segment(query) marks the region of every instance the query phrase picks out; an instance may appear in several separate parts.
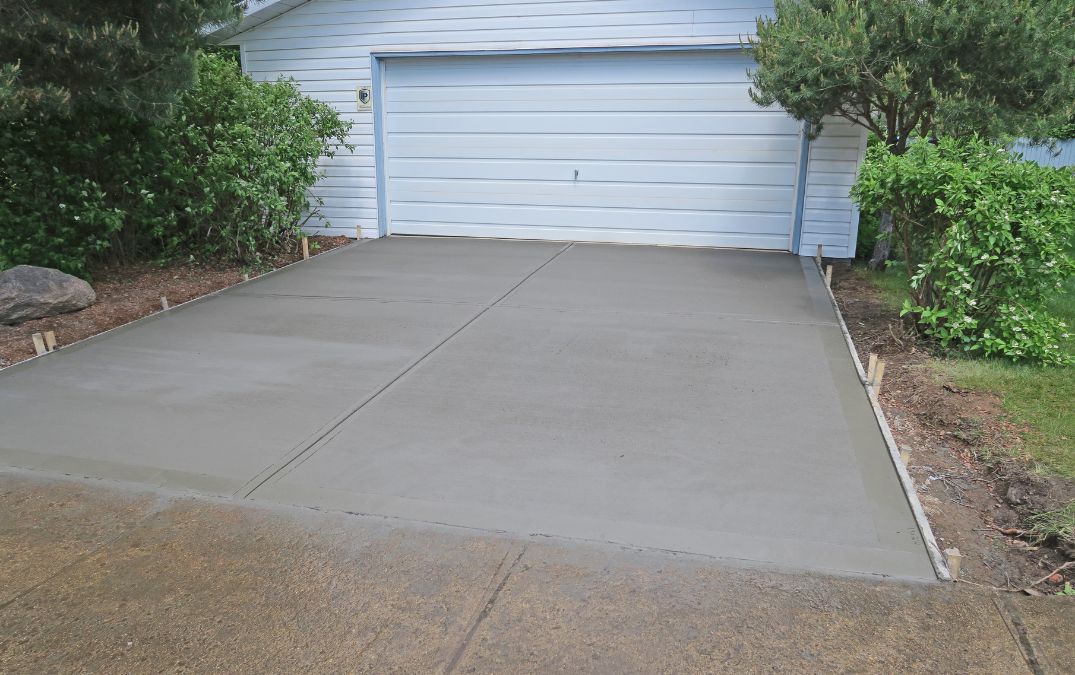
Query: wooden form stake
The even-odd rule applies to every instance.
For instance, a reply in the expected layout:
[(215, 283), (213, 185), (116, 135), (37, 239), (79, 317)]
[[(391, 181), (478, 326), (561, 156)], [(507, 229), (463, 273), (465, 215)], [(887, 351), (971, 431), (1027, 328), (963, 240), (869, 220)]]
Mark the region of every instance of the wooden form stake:
[(823, 263), (823, 245), (819, 243), (817, 246), (816, 261), (819, 268), (820, 269)]
[(162, 295), (160, 299), (162, 310), (168, 310), (170, 306), (168, 301), (166, 297)]
[(44, 333), (44, 339), (46, 348), (48, 352), (54, 351), (57, 347), (57, 342), (54, 331), (48, 331)]
[(878, 354), (870, 353), (868, 363), (866, 383), (868, 386), (872, 387), (876, 395), (880, 395), (881, 385), (885, 369), (885, 360), (879, 359)]
[(42, 335), (41, 333), (34, 333), (32, 336), (32, 340), (35, 348), (36, 354), (39, 356), (47, 353), (47, 349)]
[(882, 382), (885, 370), (886, 362), (879, 359), (874, 373), (874, 377), (871, 385), (873, 388), (875, 395), (880, 396)]
[(309, 244), (308, 237), (304, 236), (301, 241), (303, 257), (304, 260), (308, 260), (310, 256), (309, 251)]
[(831, 287), (832, 278), (833, 272), (833, 266), (828, 264), (825, 268), (825, 282), (827, 287)]
[(250, 276), (249, 273), (244, 273), (243, 276), (243, 282), (248, 281), (250, 280)]
[(955, 581), (959, 579), (962, 556), (957, 548), (949, 548), (944, 551), (952, 579)]

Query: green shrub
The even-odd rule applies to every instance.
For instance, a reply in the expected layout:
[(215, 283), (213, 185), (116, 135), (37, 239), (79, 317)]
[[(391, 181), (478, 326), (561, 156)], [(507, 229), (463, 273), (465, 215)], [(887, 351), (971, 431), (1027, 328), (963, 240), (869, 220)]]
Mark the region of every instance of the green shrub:
[(147, 185), (149, 212), (154, 215), (166, 207), (172, 218), (154, 222), (153, 236), (159, 239), (165, 252), (215, 256), (224, 255), (249, 264), (259, 264), (262, 253), (276, 249), (298, 235), (305, 220), (315, 216), (320, 202), (308, 203), (307, 190), (319, 179), (318, 158), (335, 155), (334, 141), (344, 145), (349, 127), (329, 105), (304, 97), (293, 82), (258, 83), (243, 75), (234, 61), (222, 55), (203, 55), (199, 61), (197, 85), (181, 98), (177, 115), (162, 128), (169, 154), (168, 171)]
[(101, 126), (101, 117), (89, 117), (80, 128), (73, 119), (61, 119), (49, 124), (36, 119), (0, 125), (0, 257), (8, 265), (31, 264), (55, 267), (71, 273), (85, 275), (88, 262), (104, 253), (124, 224), (124, 212), (117, 204), (116, 195), (109, 194), (98, 179), (98, 171), (115, 164), (109, 150), (109, 134)]
[(196, 86), (182, 95), (174, 116), (156, 124), (97, 108), (77, 107), (69, 117), (22, 120), (0, 125), (0, 265), (31, 264), (54, 267), (85, 277), (93, 265), (107, 259), (134, 259), (179, 256), (223, 256), (253, 265), (294, 238), (307, 218), (316, 217), (318, 202), (309, 204), (306, 191), (318, 180), (317, 159), (344, 144), (349, 127), (330, 106), (303, 97), (293, 82), (257, 83), (241, 74), (235, 62), (225, 56), (201, 55)]
[(1075, 263), (1066, 248), (1075, 232), (1075, 175), (1020, 160), (993, 145), (977, 139), (959, 141), (945, 138), (938, 143), (916, 142), (901, 157), (879, 150), (870, 151), (851, 194), (863, 211), (890, 209), (895, 217), (893, 246), (901, 249), (911, 283), (912, 299), (904, 306), (904, 314), (914, 317), (925, 334), (946, 346), (985, 356), (1001, 356), (1017, 361), (1059, 364), (1069, 360), (1062, 346), (1069, 338), (1068, 325), (1049, 314), (1044, 305), (1075, 271)]

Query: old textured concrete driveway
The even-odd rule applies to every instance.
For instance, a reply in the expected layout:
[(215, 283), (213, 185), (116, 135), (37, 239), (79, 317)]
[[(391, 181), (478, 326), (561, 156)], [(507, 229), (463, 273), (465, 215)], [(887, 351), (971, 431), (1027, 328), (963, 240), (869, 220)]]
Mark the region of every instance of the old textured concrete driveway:
[(798, 258), (781, 254), (625, 246), (395, 237), (353, 246), (0, 373), (0, 463), (485, 530), (606, 542), (786, 566), (929, 579), (932, 568), (820, 281)]

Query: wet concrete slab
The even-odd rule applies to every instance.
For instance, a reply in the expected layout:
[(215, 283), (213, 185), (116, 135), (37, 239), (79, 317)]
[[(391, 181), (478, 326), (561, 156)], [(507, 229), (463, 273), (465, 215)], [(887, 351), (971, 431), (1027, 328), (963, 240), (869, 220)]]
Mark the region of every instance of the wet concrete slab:
[(819, 278), (792, 255), (712, 250), (424, 238), (391, 238), (350, 247), (0, 373), (0, 464), (455, 525), (697, 553), (753, 563), (922, 579), (933, 578), (928, 558)]
[(471, 239), (407, 237), (363, 242), (346, 253), (316, 258), (318, 266), (300, 265), (286, 275), (273, 275), (242, 291), (246, 293), (296, 295), (320, 297), (374, 298), (383, 301), (414, 301), (489, 304), (495, 301), (531, 272), (565, 247), (564, 243), (550, 242)]
[[(250, 500), (193, 498), (117, 487), (115, 483), (44, 479), (33, 473), (0, 471), (0, 514), (18, 514), (1, 520), (3, 556), (48, 567), (56, 560), (70, 560), (17, 598), (0, 604), (0, 672), (371, 672), (519, 673), (964, 672), (1007, 673), (1031, 672), (991, 593), (972, 587), (733, 568), (702, 558), (579, 543), (515, 538), (500, 534), (284, 507)], [(1037, 655), (1040, 673), (1069, 671), (1071, 602), (1060, 598), (1036, 598), (1017, 603), (1030, 654)]]
[(747, 319), (785, 323), (799, 322), (834, 323), (835, 317), (824, 289), (815, 284), (805, 284), (798, 259), (782, 253), (662, 247), (619, 246), (577, 243), (498, 305), (543, 307), (588, 312), (613, 312), (649, 315), (692, 314), (720, 314)]
[(311, 440), (357, 399), (372, 394), (430, 347), (470, 319), (472, 308), (452, 304), (420, 305), (357, 300), (253, 297), (225, 295), (57, 353), (0, 376), (0, 461), (15, 466), (50, 469), (231, 494)]
[[(934, 576), (918, 532), (837, 326), (744, 321), (724, 316), (646, 312), (582, 312), (497, 305), (342, 425), (327, 441), (254, 494), (263, 498), (491, 529), (603, 541), (799, 567), (921, 578)], [(574, 249), (532, 278), (540, 285)], [(605, 262), (604, 279), (632, 274)]]

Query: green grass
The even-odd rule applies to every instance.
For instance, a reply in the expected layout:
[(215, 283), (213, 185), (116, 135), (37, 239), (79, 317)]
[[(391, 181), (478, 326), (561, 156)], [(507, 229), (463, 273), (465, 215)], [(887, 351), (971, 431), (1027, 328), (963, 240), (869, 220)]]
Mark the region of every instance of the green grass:
[(1029, 526), (1028, 533), (1034, 542), (1040, 544), (1055, 540), (1075, 542), (1075, 500), (1060, 509), (1037, 514), (1029, 518)]
[[(1075, 480), (1075, 366), (1048, 368), (1014, 364), (1003, 360), (978, 360), (953, 357), (937, 361), (934, 366), (958, 387), (992, 392), (999, 396), (1012, 421), (1029, 428), (1023, 435), (1024, 449), (1034, 461), (1037, 470)], [(885, 305), (900, 308), (908, 295), (906, 277), (902, 269), (889, 269), (884, 272), (870, 274), (869, 279), (881, 292)], [(1050, 303), (1050, 311), (1075, 327), (1075, 280), (1071, 280), (1065, 290)], [(1075, 344), (1069, 343), (1067, 349), (1075, 356)]]

